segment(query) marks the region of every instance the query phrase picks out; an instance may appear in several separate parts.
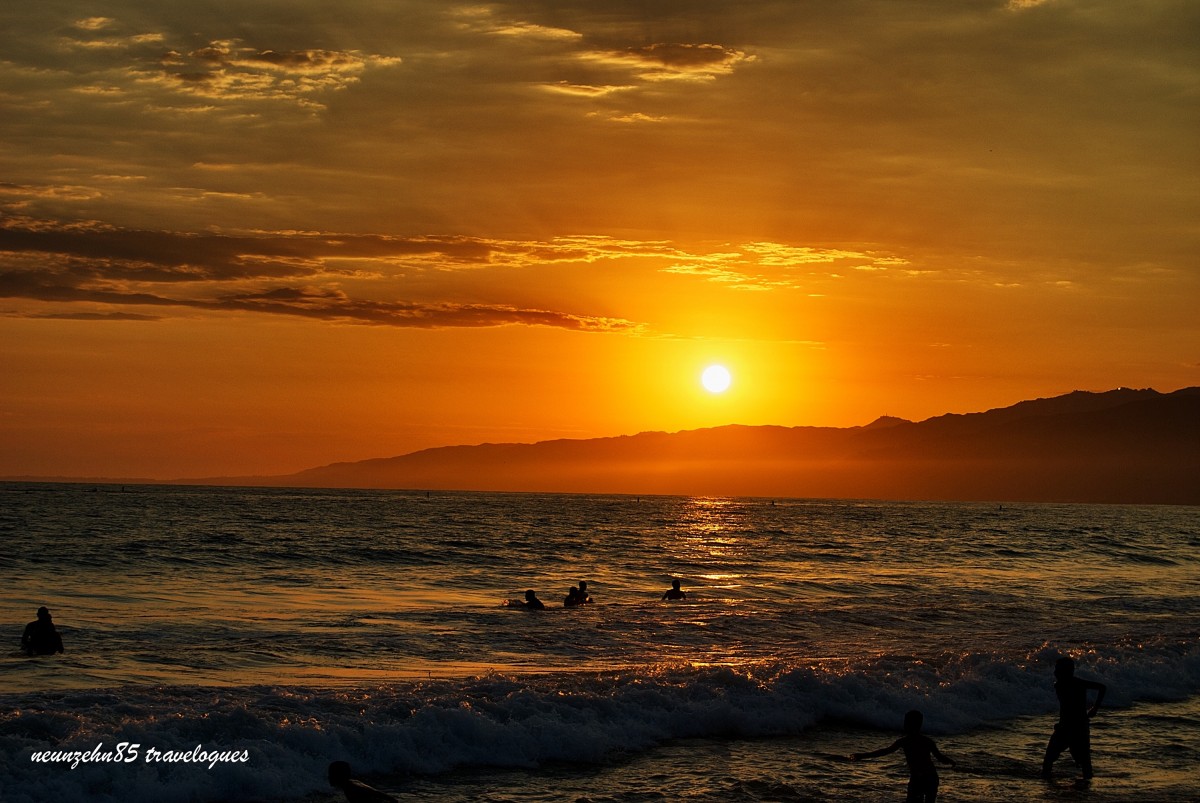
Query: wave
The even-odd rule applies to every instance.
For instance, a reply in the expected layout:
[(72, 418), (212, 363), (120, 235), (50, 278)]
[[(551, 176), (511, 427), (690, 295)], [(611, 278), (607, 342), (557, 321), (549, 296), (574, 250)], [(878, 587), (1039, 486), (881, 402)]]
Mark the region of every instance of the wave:
[[(553, 761), (601, 763), (677, 739), (693, 737), (755, 738), (792, 736), (831, 722), (895, 730), (907, 709), (921, 708), (931, 734), (961, 733), (1001, 721), (1055, 711), (1051, 680), (1053, 661), (1066, 650), (1050, 643), (1031, 653), (1007, 656), (993, 653), (930, 656), (892, 655), (800, 665), (760, 663), (736, 667), (661, 665), (633, 670), (519, 676), (491, 675), (468, 679), (334, 688), (260, 687), (135, 687), (109, 690), (0, 696), (0, 784), (9, 803), (55, 800), (64, 803), (285, 800), (329, 791), (323, 774), (330, 760), (348, 760), (360, 773), (437, 775), (466, 767), (534, 768)], [(1081, 675), (1102, 680), (1110, 687), (1106, 705), (1184, 699), (1200, 691), (1200, 647), (1192, 640), (1108, 645), (1073, 651)], [(150, 750), (174, 754), (174, 761), (146, 761)], [(139, 745), (136, 760), (127, 761), (132, 745)], [(245, 750), (246, 762), (229, 759)], [(203, 753), (204, 762), (183, 760)]]

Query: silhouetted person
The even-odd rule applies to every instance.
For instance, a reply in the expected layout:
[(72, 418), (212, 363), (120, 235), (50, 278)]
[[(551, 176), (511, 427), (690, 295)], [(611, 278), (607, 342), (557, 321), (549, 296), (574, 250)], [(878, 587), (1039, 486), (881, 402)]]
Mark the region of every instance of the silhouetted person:
[[(1069, 750), (1075, 762), (1080, 766), (1084, 780), (1093, 777), (1090, 749), (1090, 718), (1096, 714), (1107, 690), (1104, 684), (1074, 677), (1075, 665), (1071, 657), (1061, 657), (1056, 662), (1054, 671), (1055, 679), (1054, 689), (1060, 705), (1059, 720), (1056, 724), (1047, 746), (1043, 762), (1042, 777), (1050, 778), (1053, 763), (1065, 750)], [(1095, 703), (1088, 708), (1088, 690), (1097, 691)]]
[(672, 581), (672, 587), (663, 594), (662, 600), (680, 600), (686, 598), (686, 592), (682, 591), (680, 587), (680, 580), (676, 579)]
[(920, 711), (913, 710), (906, 714), (904, 720), (904, 735), (887, 748), (860, 754), (851, 754), (850, 760), (855, 761), (883, 756), (900, 750), (904, 752), (910, 775), (906, 799), (906, 803), (935, 803), (939, 784), (939, 776), (931, 758), (936, 758), (939, 762), (953, 766), (953, 762), (940, 753), (934, 742), (920, 732), (923, 722), (923, 716)]
[(328, 777), (330, 785), (341, 790), (349, 803), (397, 803), (396, 798), (386, 793), (380, 791), (360, 781), (351, 778), (351, 767), (346, 761), (335, 761), (330, 764), (328, 770)]
[(572, 586), (568, 593), (564, 599), (564, 607), (572, 607), (584, 604), (584, 600), (581, 595), (580, 590), (577, 586)]
[(45, 606), (38, 608), (36, 620), (29, 623), (26, 627), (21, 638), (22, 649), (29, 655), (46, 655), (64, 652), (62, 640), (53, 623), (50, 611)]
[(523, 603), (523, 607), (536, 610), (543, 610), (545, 607), (544, 603), (538, 598), (533, 590), (527, 590), (525, 593), (525, 602)]
[(589, 595), (587, 589), (587, 581), (580, 581), (578, 585), (579, 597), (582, 604), (592, 603), (593, 599)]

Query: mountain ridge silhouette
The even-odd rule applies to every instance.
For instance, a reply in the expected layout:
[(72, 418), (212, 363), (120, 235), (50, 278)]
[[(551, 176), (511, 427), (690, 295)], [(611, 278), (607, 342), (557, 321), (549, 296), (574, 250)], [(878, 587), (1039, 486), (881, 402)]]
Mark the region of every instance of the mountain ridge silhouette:
[(280, 478), (302, 486), (472, 490), (976, 500), (1200, 504), (1200, 388), (1187, 388), (1170, 393), (1122, 388), (1101, 393), (1078, 391), (1051, 398), (1029, 400), (979, 413), (948, 414), (916, 422), (884, 416), (865, 426), (844, 428), (729, 425), (671, 433), (651, 432), (602, 438), (437, 447), (394, 457), (325, 465)]
[[(842, 428), (737, 424), (669, 433), (660, 431), (608, 437), (434, 447), (397, 456), (328, 464), (285, 475), (180, 479), (161, 484), (377, 489), (591, 493), (1020, 502), (1069, 502), (1200, 505), (1200, 386), (1169, 392), (1124, 388), (1100, 392), (1077, 391), (975, 413), (941, 415), (915, 422), (885, 415), (864, 426)], [(148, 482), (87, 478), (86, 482)]]

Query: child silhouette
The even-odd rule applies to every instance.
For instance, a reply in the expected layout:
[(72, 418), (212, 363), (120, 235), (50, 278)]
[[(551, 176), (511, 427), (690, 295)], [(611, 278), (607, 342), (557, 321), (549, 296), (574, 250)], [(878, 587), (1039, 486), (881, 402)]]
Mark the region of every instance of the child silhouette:
[(906, 803), (935, 803), (940, 780), (932, 758), (936, 758), (939, 762), (953, 766), (953, 762), (940, 752), (933, 741), (920, 733), (924, 718), (920, 711), (912, 710), (904, 716), (904, 734), (889, 747), (867, 753), (853, 754), (849, 757), (851, 761), (880, 757), (900, 750), (904, 752), (910, 775), (907, 791)]

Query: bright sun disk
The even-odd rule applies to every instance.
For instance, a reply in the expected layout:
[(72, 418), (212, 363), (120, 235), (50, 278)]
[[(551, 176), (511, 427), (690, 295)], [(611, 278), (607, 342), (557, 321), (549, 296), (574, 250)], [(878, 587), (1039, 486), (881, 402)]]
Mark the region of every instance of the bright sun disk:
[(723, 366), (714, 364), (704, 369), (701, 376), (701, 383), (705, 389), (711, 393), (722, 393), (730, 387), (732, 380), (731, 372)]

